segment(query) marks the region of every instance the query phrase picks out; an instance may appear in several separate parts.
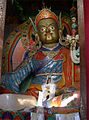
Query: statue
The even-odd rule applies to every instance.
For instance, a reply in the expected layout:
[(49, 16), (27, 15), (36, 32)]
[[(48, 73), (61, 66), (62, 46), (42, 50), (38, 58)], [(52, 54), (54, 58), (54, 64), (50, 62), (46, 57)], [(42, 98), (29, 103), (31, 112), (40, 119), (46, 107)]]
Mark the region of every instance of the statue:
[[(34, 95), (37, 99), (38, 97), (38, 91), (41, 91), (42, 89), (42, 85), (46, 83), (47, 83), (47, 78), (49, 78), (50, 77), (53, 82), (54, 83), (55, 83), (56, 88), (55, 92), (53, 96), (54, 98), (54, 95), (60, 95), (69, 91), (73, 91), (81, 89), (80, 88), (80, 78), (79, 71), (80, 69), (78, 65), (77, 65), (79, 62), (79, 58), (76, 57), (75, 52), (76, 45), (76, 41), (75, 41), (71, 44), (72, 38), (74, 41), (74, 37), (68, 36), (67, 37), (65, 40), (65, 42), (61, 41), (64, 39), (61, 35), (61, 34), (59, 33), (63, 31), (59, 30), (59, 24), (57, 16), (51, 10), (47, 9), (43, 8), (36, 17), (35, 24), (36, 28), (35, 39), (39, 44), (38, 43), (38, 48), (40, 48), (36, 50), (32, 56), (26, 58), (23, 62), (14, 72), (2, 75), (3, 83), (4, 86), (10, 90), (15, 92), (18, 93), (26, 93), (32, 95)], [(65, 46), (71, 45), (70, 48), (70, 49)], [(73, 53), (72, 51), (70, 56), (70, 50), (71, 52), (73, 47)], [(77, 35), (75, 39), (77, 40)], [(72, 68), (73, 66), (73, 70)]]

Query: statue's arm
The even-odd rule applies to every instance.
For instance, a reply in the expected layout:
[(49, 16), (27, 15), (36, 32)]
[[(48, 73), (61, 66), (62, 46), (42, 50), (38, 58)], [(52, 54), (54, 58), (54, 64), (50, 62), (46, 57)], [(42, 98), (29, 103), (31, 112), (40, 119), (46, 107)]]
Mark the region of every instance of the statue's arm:
[(30, 76), (33, 68), (32, 67), (32, 62), (30, 61), (26, 61), (26, 60), (20, 65), (19, 66), (14, 72), (10, 73), (8, 73), (2, 74), (2, 78), (3, 84), (5, 87), (6, 88), (7, 88), (12, 91), (19, 92), (17, 93), (21, 92), (25, 92), (28, 86), (29, 84), (30, 86), (31, 81), (31, 77), (33, 76)]

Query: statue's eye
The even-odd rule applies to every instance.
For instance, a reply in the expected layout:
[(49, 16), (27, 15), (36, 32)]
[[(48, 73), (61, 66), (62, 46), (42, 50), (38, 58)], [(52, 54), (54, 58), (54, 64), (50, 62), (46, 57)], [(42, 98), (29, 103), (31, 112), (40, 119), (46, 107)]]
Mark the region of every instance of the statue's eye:
[(43, 32), (47, 29), (44, 28), (41, 28), (40, 31)]
[(50, 26), (50, 30), (55, 30), (55, 27), (54, 26)]

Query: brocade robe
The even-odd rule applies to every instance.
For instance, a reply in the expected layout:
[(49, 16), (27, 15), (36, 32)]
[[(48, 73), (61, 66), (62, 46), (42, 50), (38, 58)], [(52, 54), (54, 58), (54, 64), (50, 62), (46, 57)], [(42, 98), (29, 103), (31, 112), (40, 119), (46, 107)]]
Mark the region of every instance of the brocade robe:
[[(75, 65), (74, 66), (74, 78), (71, 76), (73, 76), (72, 74), (73, 70), (72, 72), (73, 63), (72, 63), (69, 49), (67, 49), (59, 45), (55, 48), (51, 50), (47, 49), (43, 47), (38, 51), (33, 56), (30, 60), (29, 57), (24, 60), (23, 63), (16, 72), (14, 72), (2, 75), (3, 83), (4, 86), (10, 90), (13, 91), (20, 93), (19, 89), (19, 85), (29, 74), (29, 76), (33, 73), (35, 72), (35, 74), (32, 81), (31, 80), (31, 84), (28, 89), (33, 89), (33, 88), (37, 90), (41, 90), (41, 85), (45, 84), (49, 75), (51, 75), (51, 77), (54, 83), (57, 84), (58, 88), (66, 88), (71, 87), (75, 89), (80, 89), (80, 70), (79, 66)], [(46, 56), (51, 57), (51, 60), (43, 66), (39, 66), (41, 67), (40, 70), (36, 71), (39, 64), (43, 61), (45, 62), (45, 58), (48, 57)]]

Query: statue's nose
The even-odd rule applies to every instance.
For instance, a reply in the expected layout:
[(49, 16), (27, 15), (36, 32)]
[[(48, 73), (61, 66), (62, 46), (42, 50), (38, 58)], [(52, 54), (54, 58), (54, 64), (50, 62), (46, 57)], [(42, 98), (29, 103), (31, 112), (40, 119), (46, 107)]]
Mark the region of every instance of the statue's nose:
[(49, 33), (50, 31), (50, 29), (48, 28), (46, 28), (46, 32)]

